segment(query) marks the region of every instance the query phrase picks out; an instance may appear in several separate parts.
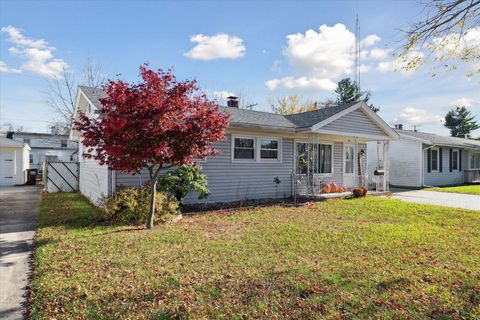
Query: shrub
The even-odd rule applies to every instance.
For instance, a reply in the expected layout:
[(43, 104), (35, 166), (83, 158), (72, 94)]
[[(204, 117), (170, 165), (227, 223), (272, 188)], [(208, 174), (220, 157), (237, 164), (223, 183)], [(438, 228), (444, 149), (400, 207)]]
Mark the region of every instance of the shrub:
[[(102, 207), (98, 212), (98, 217), (100, 221), (112, 223), (143, 224), (146, 220), (149, 212), (150, 204), (150, 190), (148, 186), (140, 188), (122, 188), (110, 197), (105, 197), (102, 202)], [(178, 202), (176, 199), (164, 192), (157, 192), (156, 196), (155, 211), (155, 222), (165, 222), (171, 219), (178, 214)]]
[(207, 187), (207, 177), (201, 172), (201, 168), (199, 166), (183, 165), (173, 171), (169, 172), (164, 176), (159, 179), (158, 189), (171, 195), (176, 198), (179, 203), (181, 204), (188, 193), (192, 191), (199, 192), (198, 199), (205, 199), (209, 196), (209, 191)]

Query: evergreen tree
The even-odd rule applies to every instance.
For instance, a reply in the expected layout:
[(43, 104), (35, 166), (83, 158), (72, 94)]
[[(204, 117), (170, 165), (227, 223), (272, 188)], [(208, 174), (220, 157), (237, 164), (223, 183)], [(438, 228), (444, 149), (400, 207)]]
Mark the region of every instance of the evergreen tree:
[(357, 84), (354, 82), (352, 82), (350, 78), (345, 78), (338, 82), (337, 88), (336, 88), (335, 92), (337, 95), (336, 101), (337, 105), (346, 103), (355, 102), (362, 100), (367, 104), (372, 111), (376, 112), (380, 111), (380, 108), (376, 107), (372, 104), (368, 102), (371, 96), (371, 92), (367, 91), (363, 91), (359, 89)]
[(449, 128), (452, 137), (468, 138), (472, 137), (470, 135), (471, 132), (480, 128), (480, 124), (475, 120), (475, 116), (472, 116), (471, 112), (464, 106), (460, 107), (457, 107), (449, 111), (445, 117), (445, 127)]

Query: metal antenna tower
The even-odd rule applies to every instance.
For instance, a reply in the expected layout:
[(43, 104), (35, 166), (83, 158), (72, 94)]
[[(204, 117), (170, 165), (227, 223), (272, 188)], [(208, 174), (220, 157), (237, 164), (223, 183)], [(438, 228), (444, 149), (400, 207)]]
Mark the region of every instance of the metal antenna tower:
[(355, 57), (354, 62), (355, 60), (354, 67), (354, 82), (356, 85), (356, 90), (357, 90), (356, 94), (358, 95), (361, 89), (360, 88), (360, 65), (361, 67), (360, 54), (361, 49), (360, 46), (360, 22), (358, 17), (358, 13), (357, 12), (356, 19), (355, 41)]

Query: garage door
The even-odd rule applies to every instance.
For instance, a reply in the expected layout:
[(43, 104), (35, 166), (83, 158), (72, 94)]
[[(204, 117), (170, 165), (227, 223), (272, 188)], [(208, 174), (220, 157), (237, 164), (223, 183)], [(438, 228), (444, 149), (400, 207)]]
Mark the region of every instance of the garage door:
[(14, 185), (15, 181), (14, 182), (15, 162), (15, 151), (0, 151), (0, 185), (3, 186), (9, 186)]

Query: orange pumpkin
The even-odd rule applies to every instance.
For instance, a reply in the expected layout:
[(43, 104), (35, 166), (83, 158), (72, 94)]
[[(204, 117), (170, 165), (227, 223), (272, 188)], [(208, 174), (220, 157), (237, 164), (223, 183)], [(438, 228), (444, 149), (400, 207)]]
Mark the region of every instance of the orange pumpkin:
[(334, 193), (338, 192), (338, 188), (336, 184), (335, 183), (331, 183), (331, 192)]
[(329, 193), (330, 191), (330, 186), (331, 185), (327, 184), (325, 185), (324, 185), (321, 191), (323, 192), (321, 193)]

